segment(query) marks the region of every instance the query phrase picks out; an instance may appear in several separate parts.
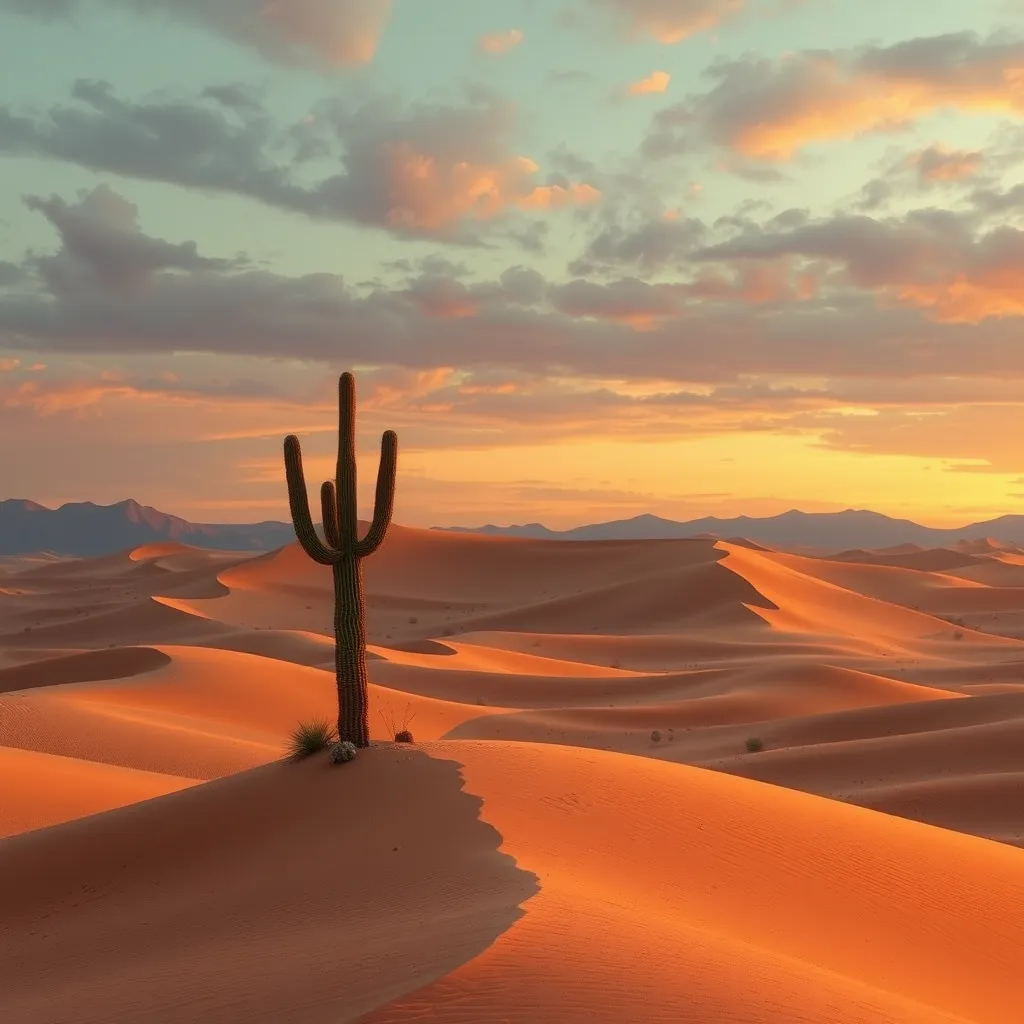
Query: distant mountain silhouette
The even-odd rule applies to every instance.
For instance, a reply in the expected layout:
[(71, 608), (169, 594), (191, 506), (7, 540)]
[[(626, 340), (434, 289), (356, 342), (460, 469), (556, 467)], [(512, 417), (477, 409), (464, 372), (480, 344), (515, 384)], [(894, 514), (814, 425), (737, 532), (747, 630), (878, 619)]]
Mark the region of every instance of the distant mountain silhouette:
[[(953, 529), (930, 528), (904, 519), (894, 519), (872, 511), (848, 509), (838, 513), (804, 513), (794, 509), (772, 517), (704, 518), (680, 523), (649, 514), (557, 532), (537, 523), (518, 526), (433, 527), (440, 531), (578, 541), (714, 537), (797, 551), (810, 549), (852, 555), (851, 549), (893, 549), (894, 563), (917, 547), (956, 547), (960, 551), (995, 550), (1002, 544), (1024, 544), (1024, 515), (1010, 515)], [(65, 504), (54, 510), (27, 499), (0, 500), (0, 555), (18, 555), (47, 551), (66, 556), (94, 557), (157, 541), (174, 541), (201, 548), (243, 551), (269, 551), (295, 541), (291, 523), (272, 521), (249, 524), (196, 524), (128, 499), (108, 506), (86, 502)]]
[(47, 551), (57, 554), (85, 557), (99, 556), (158, 541), (175, 541), (195, 547), (244, 551), (272, 550), (296, 539), (289, 523), (267, 522), (252, 524), (196, 524), (142, 505), (131, 499), (107, 506), (86, 502), (65, 504), (54, 510), (25, 499), (0, 500), (0, 555), (16, 555)]
[(905, 519), (894, 519), (873, 511), (849, 509), (834, 513), (805, 513), (794, 509), (772, 517), (755, 518), (745, 516), (723, 519), (714, 516), (680, 523), (646, 513), (629, 519), (582, 526), (563, 531), (555, 531), (537, 523), (505, 527), (489, 525), (476, 528), (454, 527), (434, 527), (439, 530), (562, 540), (667, 539), (710, 536), (726, 539), (743, 539), (768, 546), (791, 550), (809, 549), (835, 551), (854, 548), (876, 549), (910, 544), (926, 547), (948, 546), (961, 541), (982, 541), (986, 539), (1012, 544), (1024, 543), (1024, 515), (1006, 515), (996, 519), (949, 529), (927, 527)]

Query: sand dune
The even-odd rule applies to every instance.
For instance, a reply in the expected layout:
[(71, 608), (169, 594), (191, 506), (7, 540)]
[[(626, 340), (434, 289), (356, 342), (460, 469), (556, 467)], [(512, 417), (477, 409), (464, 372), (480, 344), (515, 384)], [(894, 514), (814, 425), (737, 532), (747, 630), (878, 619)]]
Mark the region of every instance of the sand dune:
[[(0, 995), (3, 1019), (214, 1021), (253, 1020), (490, 1021), (584, 1020), (625, 1021), (700, 1021), (1013, 1022), (1019, 1020), (1019, 949), (1024, 940), (1024, 873), (1020, 850), (796, 792), (685, 766), (553, 745), (449, 742), (370, 750), (343, 774), (322, 762), (269, 766), (173, 795), (8, 840), (0, 846), (0, 900), (6, 925), (0, 939), (10, 980)], [(343, 800), (346, 814), (322, 813)], [(119, 983), (105, 985), (114, 962)]]
[[(551, 542), (397, 528), (366, 568), (373, 747), (345, 768), (280, 762), (296, 721), (335, 715), (330, 574), (292, 545), (264, 555), (199, 551), (169, 542), (91, 560), (15, 559), (0, 565), (0, 836), (0, 1019), (7, 1021), (540, 1021), (975, 1022), (1017, 1024), (1024, 892), (1024, 554), (987, 542), (810, 557), (713, 537), (671, 541)], [(413, 747), (385, 743), (405, 724), (417, 737)]]

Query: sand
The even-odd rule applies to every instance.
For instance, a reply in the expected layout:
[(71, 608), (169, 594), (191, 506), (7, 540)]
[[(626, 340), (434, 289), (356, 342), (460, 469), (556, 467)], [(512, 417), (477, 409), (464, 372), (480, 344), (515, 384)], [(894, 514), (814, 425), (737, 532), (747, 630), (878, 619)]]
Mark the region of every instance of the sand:
[[(98, 559), (9, 559), (0, 568), (0, 837), (0, 1021), (15, 1022), (445, 1021), (471, 1023), (569, 1021), (809, 1024), (888, 1022), (1019, 1024), (1024, 909), (1024, 554), (992, 542), (807, 557), (735, 541), (552, 542), (396, 529), (366, 567), (373, 746), (348, 765), (282, 760), (288, 735), (298, 720), (336, 715), (329, 575), (292, 546), (258, 557), (157, 544)], [(404, 724), (416, 735), (413, 746), (389, 742)]]

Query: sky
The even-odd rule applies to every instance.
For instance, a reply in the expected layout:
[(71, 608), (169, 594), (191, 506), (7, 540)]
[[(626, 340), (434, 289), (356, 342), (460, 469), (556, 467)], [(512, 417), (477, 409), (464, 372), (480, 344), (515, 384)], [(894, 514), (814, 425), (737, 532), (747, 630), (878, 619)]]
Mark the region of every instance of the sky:
[(370, 513), (381, 431), (397, 430), (400, 449), (395, 521), (413, 526), (542, 522), (554, 529), (651, 513), (675, 519), (862, 508), (948, 527), (1022, 510), (1024, 486), (1024, 0), (251, 0), (0, 0), (0, 497), (108, 503), (130, 498), (201, 523), (287, 519), (281, 440), (300, 435), (311, 495), (335, 468), (338, 374), (356, 373), (361, 516)]

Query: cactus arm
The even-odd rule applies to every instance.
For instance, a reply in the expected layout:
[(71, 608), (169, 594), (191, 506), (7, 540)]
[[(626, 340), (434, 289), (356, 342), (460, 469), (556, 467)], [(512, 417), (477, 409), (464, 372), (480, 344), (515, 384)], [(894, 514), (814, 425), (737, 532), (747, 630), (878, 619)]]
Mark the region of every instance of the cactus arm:
[(328, 546), (335, 549), (340, 548), (339, 537), (339, 525), (337, 501), (335, 488), (333, 482), (325, 481), (321, 486), (321, 499), (322, 519), (325, 539)]
[(380, 461), (378, 471), (373, 519), (365, 537), (355, 543), (356, 556), (365, 557), (373, 554), (383, 541), (390, 524), (393, 510), (397, 463), (397, 434), (389, 430), (382, 435)]
[(302, 463), (300, 443), (296, 435), (289, 435), (284, 442), (284, 458), (291, 516), (297, 539), (308, 556), (319, 564), (332, 565), (338, 562), (340, 554), (327, 548), (317, 535), (311, 519)]
[(355, 421), (356, 405), (354, 376), (347, 372), (339, 377), (339, 416), (338, 453), (336, 477), (336, 502), (338, 509), (339, 547), (352, 552), (358, 539), (357, 526), (357, 484), (355, 442)]

